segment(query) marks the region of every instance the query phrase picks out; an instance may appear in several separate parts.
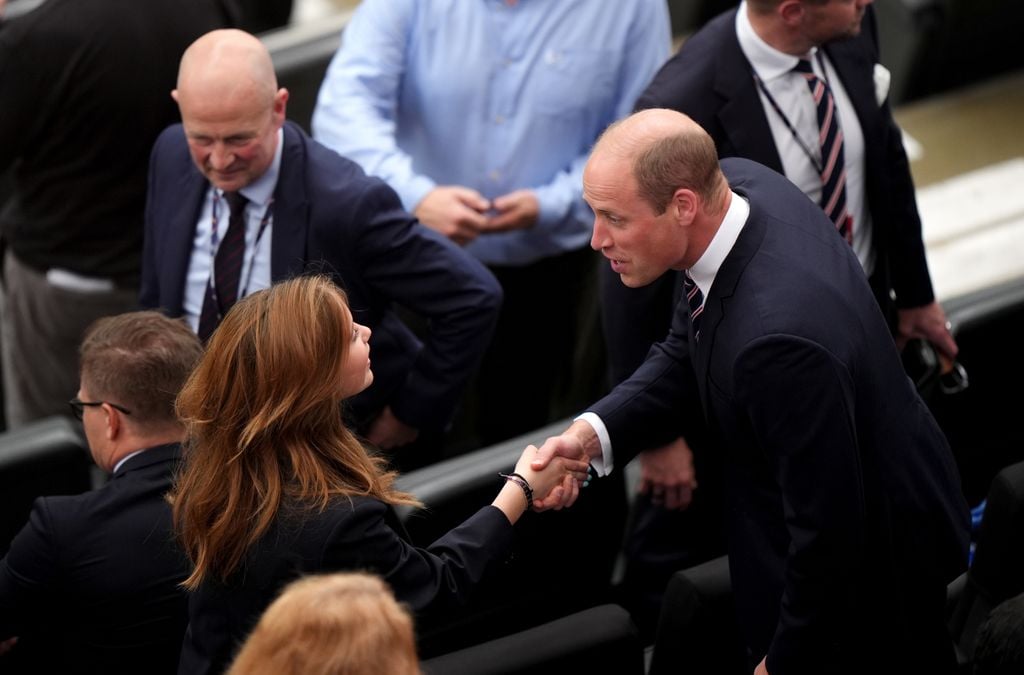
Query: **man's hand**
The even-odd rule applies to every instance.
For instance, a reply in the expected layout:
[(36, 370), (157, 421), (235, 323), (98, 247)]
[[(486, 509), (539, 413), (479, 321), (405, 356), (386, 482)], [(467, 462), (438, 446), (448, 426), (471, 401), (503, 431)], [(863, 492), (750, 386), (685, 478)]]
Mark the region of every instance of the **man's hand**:
[(910, 339), (921, 338), (926, 340), (933, 345), (946, 360), (951, 363), (957, 355), (958, 348), (950, 332), (950, 327), (942, 307), (936, 302), (919, 307), (898, 310), (898, 325), (897, 346), (901, 351)]
[(692, 501), (693, 491), (698, 487), (694, 469), (692, 452), (682, 437), (665, 446), (640, 453), (641, 475), (639, 490), (641, 494), (650, 494), (652, 502), (670, 510), (685, 510)]
[(460, 186), (438, 186), (426, 195), (415, 208), (414, 215), (425, 225), (449, 238), (459, 245), (467, 244), (477, 237), (488, 224), (488, 219), (484, 214), (492, 205), (478, 192), (472, 189)]
[(397, 418), (389, 406), (386, 406), (371, 424), (366, 435), (366, 440), (381, 449), (387, 450), (409, 444), (416, 440), (418, 436), (418, 430), (406, 424)]
[(536, 224), (539, 213), (539, 203), (533, 191), (529, 190), (517, 190), (494, 199), (492, 208), (498, 213), (487, 221), (486, 232), (503, 232), (513, 230), (531, 228)]
[[(530, 465), (532, 470), (541, 472), (556, 456), (588, 463), (592, 454), (600, 454), (600, 446), (593, 428), (585, 421), (577, 420), (561, 435), (548, 438), (538, 450)], [(578, 489), (568, 481), (576, 481), (570, 476), (566, 476), (562, 490), (555, 489), (544, 499), (534, 499), (534, 511), (541, 511), (572, 506), (578, 495)]]

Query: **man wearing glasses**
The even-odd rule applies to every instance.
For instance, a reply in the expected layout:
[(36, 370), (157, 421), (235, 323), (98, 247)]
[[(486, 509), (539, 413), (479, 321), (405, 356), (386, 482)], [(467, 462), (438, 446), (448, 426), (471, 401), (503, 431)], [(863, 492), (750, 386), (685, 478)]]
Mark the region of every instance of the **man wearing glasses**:
[(6, 644), (11, 653), (0, 655), (0, 672), (16, 665), (29, 665), (34, 672), (174, 673), (187, 618), (186, 596), (177, 585), (187, 576), (187, 562), (174, 544), (170, 508), (163, 497), (170, 487), (184, 432), (174, 413), (174, 399), (201, 353), (200, 341), (184, 323), (153, 312), (138, 312), (100, 319), (90, 328), (80, 349), (81, 363), (79, 394), (69, 402), (75, 416), (80, 419), (95, 463), (113, 476), (104, 487), (78, 496), (40, 497), (35, 503), (28, 523), (15, 538), (6, 557), (0, 561), (0, 644)]

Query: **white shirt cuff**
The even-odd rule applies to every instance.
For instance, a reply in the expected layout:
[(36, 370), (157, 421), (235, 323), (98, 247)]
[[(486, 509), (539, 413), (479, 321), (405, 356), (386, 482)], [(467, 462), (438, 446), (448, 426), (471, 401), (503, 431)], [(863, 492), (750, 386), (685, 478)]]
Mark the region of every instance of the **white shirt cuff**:
[(598, 438), (601, 447), (602, 453), (601, 457), (591, 459), (591, 465), (598, 477), (603, 477), (609, 475), (612, 471), (614, 467), (610, 437), (604, 423), (597, 414), (590, 412), (584, 412), (574, 420), (581, 420), (587, 422), (594, 430)]

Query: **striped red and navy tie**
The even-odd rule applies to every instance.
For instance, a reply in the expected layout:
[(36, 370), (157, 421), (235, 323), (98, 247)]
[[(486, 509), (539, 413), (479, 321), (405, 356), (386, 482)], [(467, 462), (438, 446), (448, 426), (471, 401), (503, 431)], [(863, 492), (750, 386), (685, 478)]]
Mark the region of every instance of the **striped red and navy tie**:
[(684, 275), (684, 289), (690, 311), (692, 328), (695, 340), (699, 340), (700, 319), (704, 308), (704, 297), (700, 289), (692, 279), (687, 272)]
[(847, 242), (852, 243), (853, 237), (853, 220), (847, 209), (846, 186), (846, 175), (843, 144), (843, 134), (840, 127), (833, 95), (828, 84), (814, 73), (811, 62), (807, 59), (800, 59), (794, 70), (804, 77), (812, 94), (816, 106), (821, 152), (821, 167), (822, 191), (820, 204), (826, 214), (836, 225), (839, 232)]

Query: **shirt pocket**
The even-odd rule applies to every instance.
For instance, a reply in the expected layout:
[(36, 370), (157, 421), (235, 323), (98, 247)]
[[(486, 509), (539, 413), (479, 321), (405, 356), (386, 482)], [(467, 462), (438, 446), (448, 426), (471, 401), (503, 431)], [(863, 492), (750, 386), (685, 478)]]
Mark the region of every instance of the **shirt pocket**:
[(538, 113), (558, 117), (578, 117), (583, 111), (603, 112), (614, 106), (615, 82), (617, 73), (612, 68), (618, 62), (612, 50), (578, 49), (565, 49), (551, 47), (544, 50), (538, 58), (534, 74), (534, 110)]

